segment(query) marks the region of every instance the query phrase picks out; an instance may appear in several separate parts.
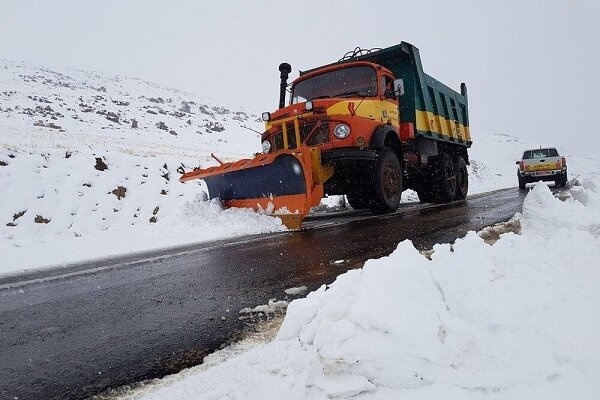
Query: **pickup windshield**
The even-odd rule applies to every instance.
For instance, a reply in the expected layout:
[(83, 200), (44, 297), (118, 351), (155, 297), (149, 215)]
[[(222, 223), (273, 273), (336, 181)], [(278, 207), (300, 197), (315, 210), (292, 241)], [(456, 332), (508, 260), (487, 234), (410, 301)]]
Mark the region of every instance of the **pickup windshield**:
[(377, 92), (377, 83), (376, 72), (374, 68), (367, 66), (355, 66), (331, 71), (308, 78), (299, 82), (292, 87), (292, 104), (295, 104), (318, 98), (340, 97), (351, 96), (367, 97), (376, 96)]
[(536, 159), (554, 157), (558, 157), (558, 153), (556, 149), (552, 148), (547, 148), (543, 149), (529, 150), (524, 152), (523, 157), (524, 160), (531, 159)]

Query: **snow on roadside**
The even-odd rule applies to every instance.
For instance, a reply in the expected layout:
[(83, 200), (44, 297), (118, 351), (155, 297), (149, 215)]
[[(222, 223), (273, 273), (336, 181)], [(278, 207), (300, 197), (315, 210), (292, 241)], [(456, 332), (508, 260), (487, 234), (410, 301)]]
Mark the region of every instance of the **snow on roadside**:
[(3, 145), (0, 149), (0, 159), (5, 165), (0, 166), (0, 187), (5, 188), (0, 194), (0, 275), (87, 260), (251, 234), (285, 230), (281, 220), (242, 209), (224, 209), (215, 201), (205, 201), (202, 196), (205, 190), (200, 181), (183, 184), (178, 181), (181, 164), (198, 165), (197, 154), (193, 148), (177, 148), (155, 145), (145, 147), (134, 142), (123, 143), (110, 141), (104, 142), (101, 137), (71, 135), (56, 133), (48, 143), (48, 139), (17, 128), (3, 131)]
[(419, 399), (439, 398), (458, 399), (490, 398), (499, 399), (593, 399), (600, 390), (600, 295), (599, 288), (600, 230), (600, 192), (597, 178), (585, 178), (565, 201), (555, 198), (544, 183), (537, 184), (524, 201), (520, 234), (505, 233), (491, 246), (473, 231), (453, 244), (437, 244), (429, 259), (418, 252), (409, 240), (403, 241), (389, 257), (368, 261), (363, 268), (340, 275), (335, 282), (289, 304), (286, 317), (275, 340), (206, 369), (187, 373), (185, 379), (168, 378), (169, 385), (159, 380), (128, 395), (126, 399), (325, 399), (329, 398), (384, 399), (396, 398)]

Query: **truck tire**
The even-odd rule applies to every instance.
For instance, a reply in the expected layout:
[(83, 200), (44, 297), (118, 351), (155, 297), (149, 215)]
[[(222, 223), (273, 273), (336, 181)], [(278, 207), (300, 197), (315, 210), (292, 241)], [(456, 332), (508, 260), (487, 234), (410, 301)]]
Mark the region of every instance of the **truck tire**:
[(463, 200), (467, 197), (468, 191), (468, 172), (466, 163), (462, 156), (458, 156), (455, 161), (456, 181), (456, 189), (455, 200)]
[(374, 177), (372, 187), (372, 196), (369, 202), (369, 208), (373, 214), (382, 214), (394, 212), (398, 207), (400, 201), (402, 190), (402, 171), (398, 159), (393, 151), (388, 148), (384, 148), (379, 152), (374, 169)]
[(357, 193), (346, 194), (346, 198), (350, 206), (355, 210), (360, 210), (369, 208), (369, 201), (367, 197), (365, 195)]
[(457, 191), (456, 184), (456, 175), (455, 166), (450, 155), (446, 153), (442, 153), (435, 164), (433, 172), (433, 183), (435, 199), (435, 202), (440, 203), (448, 203), (454, 200)]
[(431, 184), (429, 181), (423, 181), (419, 187), (415, 189), (416, 192), (421, 203), (431, 203), (435, 201), (435, 198)]

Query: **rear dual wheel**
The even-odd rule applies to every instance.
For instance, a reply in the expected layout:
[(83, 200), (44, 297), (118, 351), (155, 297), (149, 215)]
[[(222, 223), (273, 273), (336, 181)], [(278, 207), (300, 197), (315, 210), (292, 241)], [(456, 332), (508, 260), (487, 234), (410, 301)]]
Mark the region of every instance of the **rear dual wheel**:
[(457, 188), (457, 177), (454, 163), (449, 154), (443, 153), (438, 159), (435, 165), (433, 173), (433, 180), (435, 201), (438, 203), (449, 203), (455, 199)]
[(468, 172), (465, 160), (462, 156), (458, 156), (453, 160), (451, 156), (446, 153), (442, 153), (434, 163), (430, 175), (423, 178), (421, 185), (416, 189), (420, 202), (448, 203), (455, 200), (463, 200), (467, 197), (468, 191)]
[(463, 200), (467, 197), (468, 191), (468, 172), (466, 163), (462, 156), (458, 156), (455, 160), (456, 182), (456, 189), (455, 200)]

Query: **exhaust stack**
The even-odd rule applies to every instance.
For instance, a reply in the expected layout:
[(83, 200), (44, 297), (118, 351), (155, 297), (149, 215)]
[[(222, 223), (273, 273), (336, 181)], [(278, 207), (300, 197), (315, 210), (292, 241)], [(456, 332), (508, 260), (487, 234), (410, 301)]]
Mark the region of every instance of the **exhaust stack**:
[(285, 97), (287, 85), (287, 81), (289, 74), (291, 71), (291, 65), (287, 63), (283, 63), (279, 65), (280, 77), (281, 81), (280, 86), (280, 90), (279, 109), (283, 108), (285, 104)]

